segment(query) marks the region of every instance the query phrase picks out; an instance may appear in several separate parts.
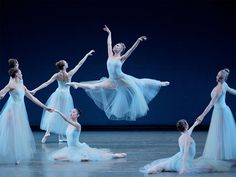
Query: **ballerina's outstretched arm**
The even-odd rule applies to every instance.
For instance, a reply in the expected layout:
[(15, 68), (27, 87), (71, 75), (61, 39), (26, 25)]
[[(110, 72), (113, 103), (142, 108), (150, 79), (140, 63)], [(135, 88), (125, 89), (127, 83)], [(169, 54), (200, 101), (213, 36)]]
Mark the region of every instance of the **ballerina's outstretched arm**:
[(64, 114), (57, 110), (54, 110), (54, 112), (58, 113), (64, 120), (75, 127), (79, 130), (81, 130), (81, 125), (77, 122), (75, 122), (65, 116)]
[(87, 59), (90, 55), (91, 57), (95, 51), (96, 50), (92, 50), (86, 54), (83, 58), (84, 59), (81, 59), (77, 65), (71, 70), (68, 72), (68, 75), (71, 77), (75, 74)]
[(191, 136), (193, 129), (199, 124), (198, 121), (195, 121), (193, 125), (188, 129), (188, 133), (190, 137)]
[(108, 33), (107, 43), (108, 53), (108, 57), (112, 57), (113, 56), (112, 45), (112, 41), (111, 32), (109, 28), (105, 25), (103, 29), (105, 31)]
[(215, 93), (210, 102), (201, 115), (197, 117), (196, 121), (198, 121), (198, 123), (201, 123), (204, 118), (206, 115), (211, 109), (214, 105), (218, 99), (222, 92), (222, 85), (218, 85), (216, 88)]
[(230, 88), (228, 85), (227, 90), (230, 94), (236, 95), (236, 89)]
[(147, 40), (147, 37), (146, 36), (143, 36), (139, 37), (135, 43), (133, 45), (125, 54), (121, 56), (121, 61), (124, 62), (131, 54), (137, 47), (141, 41)]
[(32, 102), (41, 107), (44, 109), (45, 109), (50, 112), (53, 112), (55, 110), (51, 108), (50, 108), (45, 105), (30, 93), (30, 92), (25, 86), (25, 93), (26, 97), (32, 101)]
[(33, 95), (38, 91), (44, 88), (45, 88), (52, 83), (57, 79), (57, 74), (54, 74), (50, 79), (42, 84), (33, 90), (29, 92)]
[(12, 89), (10, 84), (7, 84), (0, 92), (0, 100), (4, 98), (7, 93)]
[(183, 138), (185, 139), (183, 139), (184, 143), (184, 151), (183, 158), (182, 167), (180, 171), (179, 170), (179, 175), (183, 175), (186, 171), (186, 167), (188, 156), (189, 149), (191, 141), (191, 139), (189, 135), (187, 134), (185, 134)]
[(198, 121), (195, 121), (193, 125), (187, 130), (188, 133), (184, 135), (183, 139), (184, 143), (184, 151), (183, 158), (182, 167), (180, 171), (179, 170), (179, 175), (183, 175), (186, 171), (186, 166), (188, 158), (189, 147), (192, 140), (190, 136), (191, 136), (193, 129), (198, 125)]

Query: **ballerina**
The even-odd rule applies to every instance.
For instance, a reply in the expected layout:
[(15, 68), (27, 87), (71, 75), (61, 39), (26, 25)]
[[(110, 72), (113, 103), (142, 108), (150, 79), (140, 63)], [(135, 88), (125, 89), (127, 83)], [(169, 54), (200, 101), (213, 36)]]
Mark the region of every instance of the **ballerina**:
[(199, 123), (203, 120), (206, 115), (211, 109), (214, 105), (209, 131), (205, 145), (203, 153), (203, 157), (214, 159), (229, 160), (236, 159), (236, 127), (234, 118), (230, 108), (226, 105), (225, 100), (227, 92), (231, 94), (236, 95), (236, 90), (229, 87), (226, 81), (229, 75), (230, 70), (226, 68), (219, 71), (216, 77), (217, 84), (216, 87), (212, 90), (211, 95), (212, 99), (201, 115), (196, 119)]
[(19, 69), (19, 63), (17, 59), (11, 58), (8, 60), (8, 63), (10, 68), (14, 68)]
[(57, 110), (54, 111), (59, 114), (64, 120), (65, 121), (69, 123), (66, 133), (67, 139), (67, 144), (68, 146), (61, 149), (56, 152), (52, 155), (52, 159), (54, 160), (65, 161), (97, 161), (108, 160), (116, 158), (123, 158), (127, 156), (127, 154), (125, 153), (113, 153), (108, 150), (103, 150), (95, 148), (91, 148), (90, 146), (85, 143), (81, 143), (79, 140), (80, 135), (81, 131), (81, 126), (77, 120), (81, 113), (82, 112), (78, 109), (74, 108), (71, 111), (70, 118), (67, 118), (64, 114)]
[[(10, 69), (13, 68), (19, 69), (20, 71), (19, 67), (19, 63), (18, 60), (14, 58), (10, 58), (8, 61), (8, 62)], [(11, 76), (9, 82), (13, 79), (12, 78)], [(23, 83), (23, 80), (23, 79), (19, 81)]]
[(140, 169), (140, 172), (144, 173), (149, 174), (159, 173), (165, 171), (172, 171), (179, 172), (180, 175), (183, 175), (185, 173), (194, 173), (215, 172), (221, 172), (228, 171), (230, 168), (232, 164), (231, 163), (217, 160), (207, 159), (201, 157), (196, 159), (194, 159), (196, 151), (196, 146), (195, 142), (191, 136), (193, 129), (199, 124), (196, 120), (190, 129), (189, 126), (186, 120), (182, 119), (177, 122), (177, 129), (181, 132), (181, 136), (179, 137), (178, 141), (180, 152), (176, 153), (176, 154), (169, 158), (160, 159), (156, 160)]
[(76, 82), (66, 83), (72, 86), (76, 89), (79, 87), (85, 89), (86, 93), (90, 96), (98, 107), (104, 111), (109, 119), (114, 120), (123, 120), (134, 121), (138, 118), (143, 116), (147, 114), (148, 109), (148, 104), (157, 94), (162, 86), (167, 86), (171, 83), (167, 82), (162, 82), (157, 80), (151, 79), (139, 79), (132, 76), (126, 74), (122, 72), (122, 66), (124, 62), (128, 59), (132, 52), (136, 49), (140, 42), (147, 40), (146, 36), (141, 36), (125, 54), (121, 54), (125, 51), (125, 45), (121, 43), (116, 44), (112, 50), (112, 45), (111, 32), (106, 25), (103, 30), (108, 33), (107, 44), (108, 48), (108, 52), (107, 69), (109, 74), (109, 78), (103, 78), (97, 81), (91, 81), (78, 83)]
[[(33, 90), (31, 92), (33, 95), (38, 91), (46, 87), (55, 81), (59, 82), (58, 83), (58, 87), (55, 92), (51, 95), (47, 101), (46, 105), (52, 107), (59, 110), (65, 114), (69, 114), (70, 110), (74, 107), (72, 97), (70, 93), (70, 88), (66, 83), (70, 82), (73, 76), (79, 69), (87, 59), (90, 56), (96, 51), (92, 50), (91, 51), (87, 53), (84, 57), (73, 69), (68, 72), (65, 70), (68, 68), (68, 64), (65, 60), (61, 60), (56, 63), (57, 68), (58, 66), (59, 72), (55, 73), (50, 79)], [(44, 111), (42, 117), (40, 127), (41, 129), (46, 131), (44, 136), (40, 142), (45, 143), (51, 132), (55, 133), (59, 135), (59, 139), (58, 137), (59, 142), (66, 141), (66, 140), (63, 136), (66, 132), (67, 123), (60, 119), (59, 119), (57, 114), (55, 113), (49, 113)]]
[(54, 110), (46, 106), (31, 94), (21, 81), (22, 81), (22, 75), (20, 70), (16, 68), (12, 68), (9, 70), (9, 74), (12, 79), (0, 92), (0, 99), (4, 98), (5, 95), (9, 92), (10, 96), (8, 100), (2, 110), (0, 116), (0, 140), (1, 144), (0, 149), (0, 161), (7, 162), (14, 162), (17, 164), (19, 164), (21, 160), (25, 160), (30, 159), (35, 151), (35, 144), (32, 132), (30, 128), (24, 100), (24, 95), (28, 98), (33, 102), (39, 106), (50, 112)]

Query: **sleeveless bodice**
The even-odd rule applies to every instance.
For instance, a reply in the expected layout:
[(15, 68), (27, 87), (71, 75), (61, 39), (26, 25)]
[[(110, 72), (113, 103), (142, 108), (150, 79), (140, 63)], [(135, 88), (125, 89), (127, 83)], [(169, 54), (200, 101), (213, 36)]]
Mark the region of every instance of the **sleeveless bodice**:
[[(194, 140), (192, 138), (192, 140), (189, 147), (188, 156), (188, 161), (190, 161), (194, 159), (196, 152), (196, 145)], [(179, 144), (180, 151), (180, 155), (182, 159), (184, 155), (184, 144)]]
[(69, 90), (70, 86), (66, 85), (66, 83), (71, 82), (71, 79), (67, 80), (69, 81), (59, 80), (57, 80), (58, 84), (58, 89), (61, 90)]
[(10, 100), (11, 99), (16, 102), (24, 101), (24, 97), (25, 93), (24, 88), (17, 88), (15, 89), (14, 89), (9, 92), (10, 96)]
[(120, 78), (122, 75), (123, 74), (122, 69), (122, 62), (118, 59), (108, 59), (107, 62), (107, 69), (109, 74), (109, 78), (113, 79)]
[[(134, 121), (138, 118), (142, 117), (146, 115), (149, 109), (148, 104), (158, 93), (161, 87), (161, 82), (157, 80), (145, 78), (140, 79), (127, 74), (122, 71), (122, 67), (123, 63), (119, 58), (112, 59), (108, 57), (107, 64), (107, 70), (110, 78), (103, 77), (99, 80), (95, 81), (82, 82), (85, 84), (85, 90), (91, 99), (92, 98), (96, 105), (105, 112), (106, 116), (111, 120), (123, 120)], [(91, 87), (93, 89), (87, 89)]]
[(73, 147), (77, 146), (76, 147), (80, 145), (79, 139), (80, 135), (80, 130), (79, 132), (76, 128), (72, 127), (68, 127), (66, 132), (67, 140), (68, 147)]
[[(226, 99), (227, 84), (224, 82), (222, 85), (222, 91), (218, 99), (214, 105), (215, 108), (221, 108), (226, 106), (225, 98)], [(211, 93), (211, 97), (213, 97), (215, 93), (215, 89), (217, 88), (214, 88)]]

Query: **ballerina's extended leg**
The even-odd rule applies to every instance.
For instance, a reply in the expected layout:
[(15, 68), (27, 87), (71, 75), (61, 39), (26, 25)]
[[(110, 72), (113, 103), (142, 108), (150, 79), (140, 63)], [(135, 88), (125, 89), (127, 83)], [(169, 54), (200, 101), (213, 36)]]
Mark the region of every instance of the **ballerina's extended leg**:
[(111, 89), (115, 89), (115, 87), (113, 83), (111, 81), (107, 80), (105, 81), (104, 81), (96, 83), (86, 83), (70, 82), (65, 84), (71, 86), (75, 89), (79, 88), (88, 89), (97, 89), (102, 88)]

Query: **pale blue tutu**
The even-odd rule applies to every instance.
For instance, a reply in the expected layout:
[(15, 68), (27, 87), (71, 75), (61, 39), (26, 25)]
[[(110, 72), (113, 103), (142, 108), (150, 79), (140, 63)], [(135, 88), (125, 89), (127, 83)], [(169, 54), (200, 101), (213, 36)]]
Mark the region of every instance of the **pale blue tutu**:
[(52, 160), (70, 161), (75, 161), (79, 162), (84, 160), (93, 161), (98, 161), (111, 160), (113, 157), (114, 156), (109, 150), (105, 149), (101, 149), (93, 148), (89, 147), (86, 143), (80, 143), (79, 146), (75, 147), (65, 147), (59, 150), (52, 155), (51, 160), (54, 159)]
[(86, 93), (90, 96), (98, 107), (104, 111), (109, 119), (114, 120), (123, 120), (134, 121), (138, 118), (146, 115), (149, 109), (148, 104), (158, 93), (161, 87), (161, 82), (157, 80), (151, 79), (139, 79), (132, 76), (126, 74), (121, 71), (122, 63), (120, 60), (111, 61), (109, 58), (107, 62), (107, 67), (109, 74), (109, 78), (103, 78), (97, 81), (83, 82), (81, 84), (87, 84), (91, 86), (94, 85), (99, 85), (99, 87), (92, 89), (86, 89)]
[[(47, 106), (58, 110), (68, 117), (69, 117), (70, 112), (74, 107), (73, 101), (72, 97), (70, 93), (70, 87), (66, 85), (66, 82), (62, 81), (58, 81), (58, 87), (54, 93), (50, 96), (46, 104)], [(48, 111), (44, 111), (42, 117), (40, 127), (43, 130), (51, 132), (58, 134), (64, 134), (66, 133), (66, 129), (68, 125), (68, 123), (63, 120), (57, 113), (49, 113)]]
[[(209, 130), (206, 142), (204, 149), (203, 156), (207, 158), (216, 159), (220, 159), (229, 160), (236, 159), (236, 127), (234, 118), (232, 113), (230, 109), (226, 104), (225, 101), (226, 91), (228, 86), (226, 82), (223, 85), (223, 90), (219, 98), (215, 104), (214, 107), (213, 111)], [(214, 92), (214, 88), (210, 96), (213, 96), (215, 91)]]
[(21, 89), (17, 88), (9, 92), (10, 96), (7, 102), (3, 108), (0, 115), (0, 162), (13, 162), (30, 159), (35, 151), (35, 144), (32, 132), (29, 125), (28, 118), (26, 110), (24, 101), (24, 97), (25, 93), (23, 88)]
[[(232, 165), (232, 164), (228, 162), (210, 159), (207, 159), (202, 157), (195, 159), (194, 158), (196, 150), (196, 146), (194, 141), (192, 141), (189, 148), (188, 157), (186, 164), (186, 172), (189, 173), (197, 173), (218, 172), (222, 172), (229, 171), (229, 170)], [(148, 173), (152, 172), (159, 173), (164, 171), (173, 172), (178, 172), (181, 170), (182, 166), (183, 159), (184, 153), (184, 145), (180, 145), (180, 152), (179, 152), (171, 157), (162, 159), (156, 160), (151, 163), (146, 165), (140, 169), (140, 172), (144, 173)]]
[(66, 133), (67, 139), (67, 144), (69, 145), (59, 150), (52, 154), (53, 155), (49, 158), (52, 160), (71, 161), (80, 161), (84, 160), (95, 161), (100, 161), (109, 160), (115, 157), (115, 154), (109, 151), (111, 150), (107, 149), (102, 149), (92, 148), (88, 145), (85, 143), (81, 143), (79, 142), (80, 132), (75, 128), (69, 127), (71, 128), (68, 128)]

